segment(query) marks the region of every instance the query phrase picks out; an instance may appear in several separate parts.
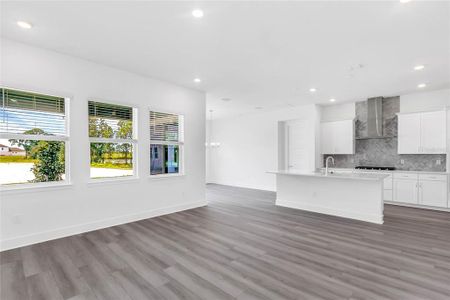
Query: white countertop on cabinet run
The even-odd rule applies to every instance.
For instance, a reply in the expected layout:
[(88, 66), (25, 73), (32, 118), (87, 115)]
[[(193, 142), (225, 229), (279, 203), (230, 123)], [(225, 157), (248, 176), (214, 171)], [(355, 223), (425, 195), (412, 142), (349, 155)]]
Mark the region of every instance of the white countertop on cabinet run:
[[(363, 172), (378, 173), (410, 173), (425, 174), (446, 175), (450, 175), (450, 172), (432, 171), (422, 171), (402, 170), (397, 169), (395, 170), (389, 170), (365, 169), (345, 168), (329, 168), (329, 171), (340, 172), (352, 172), (359, 173)], [(320, 170), (325, 170), (325, 168), (321, 168)]]
[(342, 172), (343, 173), (336, 172), (332, 174), (325, 174), (325, 172), (318, 171), (314, 172), (303, 171), (285, 170), (280, 170), (276, 171), (268, 171), (268, 173), (273, 174), (282, 175), (301, 176), (314, 177), (328, 179), (341, 179), (358, 180), (362, 180), (379, 181), (389, 176), (385, 174), (370, 173), (360, 173), (346, 172), (348, 173)]

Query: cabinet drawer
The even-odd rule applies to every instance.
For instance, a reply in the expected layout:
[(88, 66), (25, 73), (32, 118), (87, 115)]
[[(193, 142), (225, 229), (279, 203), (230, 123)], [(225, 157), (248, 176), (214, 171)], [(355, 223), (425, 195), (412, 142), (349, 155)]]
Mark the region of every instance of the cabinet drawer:
[(393, 191), (391, 190), (384, 190), (383, 195), (384, 195), (383, 198), (384, 201), (392, 201), (393, 197)]
[(394, 173), (394, 178), (399, 179), (418, 179), (418, 174), (416, 173)]
[(443, 181), (447, 181), (447, 175), (437, 174), (419, 174), (419, 179), (422, 180), (430, 180)]

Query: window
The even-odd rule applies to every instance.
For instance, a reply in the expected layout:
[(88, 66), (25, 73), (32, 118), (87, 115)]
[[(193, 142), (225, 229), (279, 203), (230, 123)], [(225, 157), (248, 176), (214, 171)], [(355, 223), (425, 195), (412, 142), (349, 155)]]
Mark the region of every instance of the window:
[(88, 105), (89, 111), (89, 127), (90, 149), (90, 178), (97, 178), (126, 177), (136, 175), (135, 167), (136, 163), (137, 140), (136, 139), (136, 127), (137, 123), (135, 119), (137, 115), (135, 108), (126, 106), (89, 101)]
[(175, 174), (183, 174), (183, 163), (182, 159), (184, 140), (184, 123), (183, 116), (179, 115), (160, 112), (150, 111), (150, 175)]
[(68, 181), (66, 170), (68, 170), (68, 99), (64, 98), (4, 88), (0, 88), (1, 97), (0, 118), (0, 184), (5, 185), (29, 183)]

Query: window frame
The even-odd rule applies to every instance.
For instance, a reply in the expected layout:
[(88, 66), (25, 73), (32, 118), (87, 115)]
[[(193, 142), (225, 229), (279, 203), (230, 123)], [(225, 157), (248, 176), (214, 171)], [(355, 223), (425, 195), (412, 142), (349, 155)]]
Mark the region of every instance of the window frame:
[(16, 90), (17, 91), (55, 97), (64, 98), (64, 111), (65, 135), (35, 135), (11, 133), (6, 133), (0, 132), (0, 139), (21, 139), (26, 140), (49, 141), (53, 141), (64, 142), (65, 146), (64, 150), (65, 160), (64, 162), (65, 166), (65, 180), (42, 182), (29, 182), (6, 184), (0, 184), (0, 190), (4, 191), (25, 190), (55, 187), (68, 186), (72, 185), (71, 181), (70, 158), (70, 117), (70, 107), (71, 97), (65, 96), (60, 96), (54, 93), (50, 92), (30, 90), (21, 88), (10, 87), (1, 85), (0, 89)]
[[(105, 100), (101, 98), (96, 97), (92, 97), (87, 100), (88, 113), (87, 111), (87, 134), (89, 141), (88, 145), (89, 161), (89, 169), (88, 184), (105, 183), (117, 181), (134, 181), (139, 179), (138, 156), (138, 110), (137, 106), (133, 104), (114, 101)], [(111, 105), (124, 106), (132, 108), (132, 139), (108, 138), (89, 137), (89, 102), (94, 102), (103, 103)], [(96, 178), (92, 178), (90, 170), (91, 168), (91, 162), (90, 147), (91, 143), (128, 143), (132, 145), (132, 157), (133, 175), (129, 176), (100, 177)]]
[[(148, 151), (149, 164), (148, 165), (148, 179), (157, 179), (175, 177), (181, 177), (185, 176), (185, 148), (185, 115), (179, 112), (173, 111), (169, 111), (162, 109), (158, 109), (153, 107), (149, 107), (147, 111), (148, 131), (149, 144), (147, 149)], [(176, 142), (156, 141), (151, 139), (150, 118), (151, 112), (155, 112), (176, 115), (183, 120), (181, 126), (182, 130), (182, 134), (180, 134), (180, 128), (179, 131), (179, 138), (181, 135), (181, 141)], [(151, 144), (164, 145), (179, 145), (179, 172), (177, 173), (155, 174), (151, 174)], [(158, 154), (161, 155), (161, 153)]]

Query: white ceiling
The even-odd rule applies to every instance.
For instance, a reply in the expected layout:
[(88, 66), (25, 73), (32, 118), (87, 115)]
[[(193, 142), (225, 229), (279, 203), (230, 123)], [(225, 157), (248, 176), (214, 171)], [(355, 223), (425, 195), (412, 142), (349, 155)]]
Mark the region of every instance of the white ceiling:
[[(315, 103), (327, 103), (332, 96), (339, 102), (361, 100), (373, 96), (390, 96), (417, 91), (417, 84), (425, 82), (428, 90), (450, 86), (450, 2), (414, 1), (402, 5), (399, 1), (323, 2), (137, 2), (62, 2), (1, 2), (1, 33), (4, 37), (84, 58), (89, 60), (206, 91), (208, 100), (207, 109), (214, 109), (214, 118), (252, 112), (259, 106), (266, 110), (287, 106)], [(26, 20), (35, 26), (30, 30), (23, 30), (15, 24), (17, 20)], [(201, 19), (192, 18), (191, 11), (196, 8), (203, 9), (205, 16)], [(412, 71), (415, 64), (423, 64), (427, 67), (422, 71)], [(200, 84), (192, 82), (195, 77), (203, 78)], [(309, 91), (310, 86), (318, 89), (313, 96)], [(227, 103), (221, 98), (232, 98)]]

